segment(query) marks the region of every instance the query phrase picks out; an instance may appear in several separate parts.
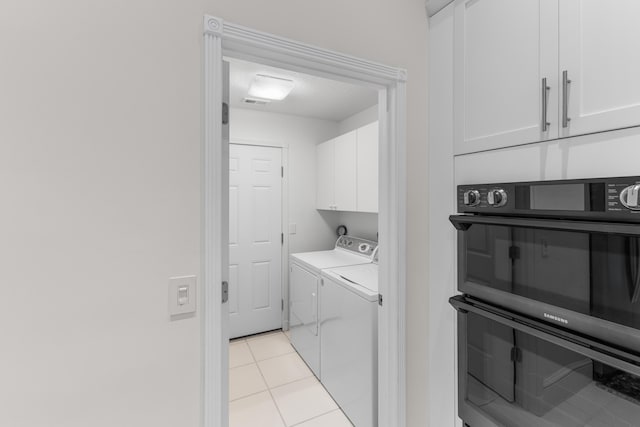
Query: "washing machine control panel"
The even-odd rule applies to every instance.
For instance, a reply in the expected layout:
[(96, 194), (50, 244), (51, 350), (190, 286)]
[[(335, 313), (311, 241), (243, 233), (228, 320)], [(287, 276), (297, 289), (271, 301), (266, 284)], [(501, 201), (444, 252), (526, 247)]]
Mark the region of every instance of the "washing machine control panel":
[(340, 236), (336, 244), (336, 248), (347, 250), (353, 252), (358, 253), (365, 256), (372, 257), (377, 247), (377, 243), (372, 241), (356, 237), (348, 236)]

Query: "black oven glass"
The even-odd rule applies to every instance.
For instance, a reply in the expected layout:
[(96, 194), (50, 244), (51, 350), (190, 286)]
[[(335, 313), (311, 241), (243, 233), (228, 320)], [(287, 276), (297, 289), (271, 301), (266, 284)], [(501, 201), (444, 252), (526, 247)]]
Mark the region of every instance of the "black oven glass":
[[(495, 321), (470, 311), (462, 316), (464, 325), (461, 344), (462, 370), (462, 391), (461, 414), (464, 418), (469, 413), (467, 408), (472, 408), (496, 425), (510, 427), (576, 427), (580, 426), (601, 427), (628, 427), (640, 425), (640, 377), (585, 356), (563, 347)], [(473, 427), (470, 417), (464, 420)]]
[(463, 232), (462, 246), (461, 291), (474, 295), (474, 287), (486, 287), (516, 295), (635, 328), (640, 328), (640, 242), (639, 237), (578, 231), (552, 230), (499, 225), (474, 224)]

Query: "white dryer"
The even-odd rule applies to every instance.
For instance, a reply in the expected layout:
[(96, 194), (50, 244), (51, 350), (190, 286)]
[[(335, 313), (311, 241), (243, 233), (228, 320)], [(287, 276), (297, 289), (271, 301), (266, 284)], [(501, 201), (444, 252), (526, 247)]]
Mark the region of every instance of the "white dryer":
[(376, 427), (378, 423), (378, 298), (378, 263), (367, 264), (324, 270), (321, 275), (320, 326), (321, 346), (321, 382), (354, 425), (358, 427)]
[(350, 236), (341, 236), (337, 241), (333, 250), (299, 253), (290, 255), (290, 275), (289, 279), (290, 287), (290, 320), (291, 342), (296, 350), (319, 379), (321, 375), (320, 358), (320, 331), (318, 318), (319, 308), (319, 284), (321, 271), (328, 268), (371, 263), (378, 243)]

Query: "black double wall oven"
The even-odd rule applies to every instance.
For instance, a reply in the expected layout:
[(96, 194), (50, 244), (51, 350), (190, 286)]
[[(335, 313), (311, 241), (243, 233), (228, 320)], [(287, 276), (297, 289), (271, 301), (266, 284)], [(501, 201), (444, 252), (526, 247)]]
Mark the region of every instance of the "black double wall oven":
[(457, 311), (458, 341), (459, 416), (470, 427), (609, 426), (640, 426), (640, 177), (618, 178), (468, 185), (458, 187), (458, 215), (451, 216), (450, 221), (458, 231), (458, 290), (463, 294), (452, 297), (449, 301)]

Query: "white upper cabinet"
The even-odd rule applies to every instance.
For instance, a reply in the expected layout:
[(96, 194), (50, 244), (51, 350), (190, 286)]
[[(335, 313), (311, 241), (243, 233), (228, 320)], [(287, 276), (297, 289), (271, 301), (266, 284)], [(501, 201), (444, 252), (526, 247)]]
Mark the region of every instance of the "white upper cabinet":
[(559, 0), (560, 20), (560, 78), (565, 70), (568, 81), (566, 95), (560, 106), (565, 107), (568, 120), (561, 129), (561, 136), (570, 136), (640, 125), (640, 1), (636, 0)]
[(345, 211), (378, 212), (378, 124), (375, 122), (320, 144), (316, 147), (317, 161), (317, 209)]
[(334, 140), (329, 140), (316, 146), (316, 174), (317, 178), (316, 182), (317, 186), (316, 197), (317, 195), (316, 206), (319, 209), (324, 209), (329, 210), (333, 209), (334, 201), (334, 171), (335, 167), (334, 156)]
[(454, 15), (454, 140), (455, 154), (460, 154), (640, 125), (640, 56), (637, 49), (640, 38), (640, 0), (618, 0), (614, 2), (602, 0), (456, 0)]
[(335, 184), (334, 209), (344, 211), (355, 211), (357, 206), (357, 172), (356, 168), (357, 154), (357, 145), (356, 132), (353, 131), (335, 138), (335, 167), (334, 176)]
[(378, 144), (379, 136), (378, 121), (357, 129), (357, 210), (361, 212), (378, 212)]
[(356, 178), (356, 153), (357, 149), (356, 132), (353, 131), (318, 145), (316, 149), (317, 161), (317, 209), (351, 211), (356, 211), (356, 189), (357, 185)]
[[(556, 138), (558, 134), (557, 111), (557, 68), (557, 4), (555, 0), (458, 0), (455, 5), (454, 64), (454, 114), (455, 120), (454, 137), (455, 154), (466, 153)], [(543, 113), (546, 113), (548, 125), (543, 126)], [(544, 82), (550, 88), (543, 92)]]

